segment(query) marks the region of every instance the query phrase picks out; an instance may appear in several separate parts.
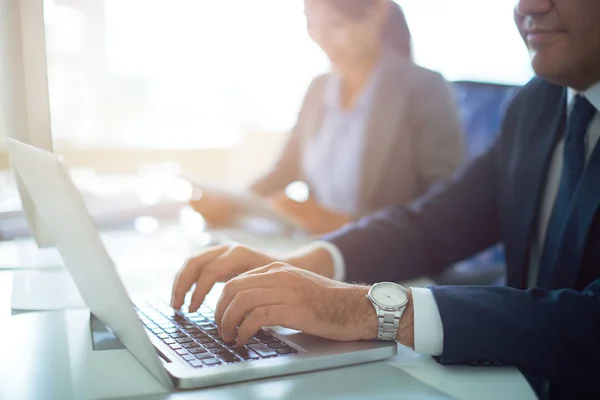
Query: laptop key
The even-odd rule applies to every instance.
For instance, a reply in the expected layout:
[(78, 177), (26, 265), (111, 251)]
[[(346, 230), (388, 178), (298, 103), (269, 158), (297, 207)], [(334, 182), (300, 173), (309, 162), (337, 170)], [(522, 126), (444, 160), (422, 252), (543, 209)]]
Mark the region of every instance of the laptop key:
[(177, 339), (178, 338), (188, 337), (183, 332), (179, 331), (178, 332), (170, 333), (170, 336)]
[(200, 360), (192, 360), (188, 362), (190, 365), (196, 368), (200, 368), (204, 365), (202, 361)]
[(203, 359), (202, 362), (206, 365), (210, 366), (217, 365), (221, 364), (221, 361), (219, 359), (215, 358), (206, 358), (208, 359)]
[(196, 359), (196, 357), (192, 354), (187, 354), (182, 357), (182, 358), (187, 361), (197, 360)]
[(170, 344), (174, 344), (176, 343), (175, 339), (169, 338), (167, 339), (163, 339), (163, 342), (170, 345)]
[(175, 333), (179, 331), (176, 327), (172, 327), (170, 328), (163, 328), (163, 330), (167, 333), (172, 334), (170, 333)]
[(291, 348), (286, 346), (286, 347), (276, 349), (276, 351), (280, 354), (290, 354), (297, 353), (297, 351)]
[(182, 348), (182, 346), (180, 344), (176, 343), (168, 345), (174, 350), (177, 350)]
[(260, 330), (262, 331), (257, 332), (254, 336), (256, 338), (262, 341), (263, 339), (267, 339), (272, 338), (272, 336), (264, 331)]
[(211, 353), (206, 352), (204, 353), (196, 353), (195, 356), (198, 359), (203, 359), (214, 358), (214, 355)]
[(279, 342), (279, 340), (271, 336), (264, 336), (266, 337), (261, 337), (260, 340), (261, 342), (266, 344), (275, 343)]
[(198, 343), (194, 342), (188, 342), (184, 343), (181, 343), (181, 345), (185, 348), (189, 349), (191, 348), (195, 348), (201, 346)]
[(168, 334), (164, 333), (158, 333), (157, 336), (158, 337), (161, 339), (168, 339), (170, 336)]
[(178, 349), (177, 351), (176, 349), (176, 353), (179, 355), (183, 355), (181, 356), (188, 354), (189, 352), (185, 349)]
[(251, 338), (248, 342), (247, 344), (256, 344), (261, 343), (255, 338)]
[(188, 351), (193, 354), (207, 353), (207, 350), (201, 347), (195, 347), (193, 348), (188, 348)]
[(281, 342), (277, 341), (278, 342), (269, 343), (267, 344), (269, 348), (273, 349), (284, 348), (282, 347), (287, 347), (287, 345)]
[(208, 343), (214, 343), (214, 340), (212, 338), (205, 336), (201, 337), (195, 337), (197, 341), (203, 344)]
[(261, 357), (253, 351), (243, 346), (238, 346), (236, 347), (232, 347), (231, 350), (233, 351), (244, 360), (258, 359)]
[(194, 340), (186, 336), (184, 337), (176, 338), (176, 341), (181, 344), (191, 342)]
[(219, 353), (218, 356), (226, 362), (229, 363), (239, 362), (242, 361), (233, 354), (225, 350), (225, 352)]
[(218, 348), (220, 347), (220, 344), (213, 341), (214, 342), (203, 343), (204, 347), (209, 349)]
[(269, 348), (267, 345), (263, 344), (253, 344), (248, 346), (249, 347), (261, 356), (264, 357), (269, 357), (274, 356), (278, 354), (277, 352)]

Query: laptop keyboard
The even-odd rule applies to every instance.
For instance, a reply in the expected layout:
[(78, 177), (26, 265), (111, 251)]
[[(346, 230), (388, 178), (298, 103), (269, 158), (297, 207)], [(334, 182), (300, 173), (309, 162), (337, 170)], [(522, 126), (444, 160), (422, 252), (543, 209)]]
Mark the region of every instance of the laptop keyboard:
[(197, 368), (206, 367), (278, 357), (297, 353), (297, 351), (265, 331), (261, 330), (244, 346), (237, 346), (233, 343), (226, 343), (219, 335), (214, 319), (214, 310), (204, 304), (197, 312), (191, 313), (173, 309), (166, 303), (159, 301), (146, 301), (133, 302), (138, 315), (145, 327), (170, 347), (191, 366)]

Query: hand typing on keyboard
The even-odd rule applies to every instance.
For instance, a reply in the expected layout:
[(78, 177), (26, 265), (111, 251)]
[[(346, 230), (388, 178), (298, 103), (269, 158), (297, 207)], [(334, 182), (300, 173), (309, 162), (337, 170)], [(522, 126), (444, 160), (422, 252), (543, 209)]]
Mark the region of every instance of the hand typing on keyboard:
[(234, 244), (216, 246), (187, 261), (178, 273), (173, 284), (171, 305), (178, 310), (183, 304), (187, 293), (195, 286), (189, 306), (190, 310), (196, 311), (203, 302), (206, 296), (217, 282), (225, 282), (239, 275), (257, 268), (265, 266), (277, 261), (281, 261), (329, 277), (333, 277), (333, 261), (326, 250), (308, 248), (304, 251), (300, 251), (288, 257), (281, 259), (256, 251), (243, 245)]
[(190, 311), (196, 311), (203, 302), (206, 296), (217, 282), (224, 282), (247, 271), (272, 263), (277, 260), (265, 254), (260, 253), (240, 245), (221, 245), (214, 247), (194, 258), (188, 260), (177, 275), (173, 286), (171, 304), (175, 309), (179, 309), (183, 305), (186, 295), (193, 285), (196, 284), (189, 306)]
[(220, 335), (214, 321), (214, 311), (204, 304), (197, 312), (186, 312), (173, 309), (163, 302), (156, 300), (140, 300), (134, 302), (140, 319), (149, 331), (160, 339), (184, 360), (194, 368), (209, 367), (246, 361), (251, 361), (289, 355), (297, 353), (295, 349), (266, 332), (261, 330), (249, 339), (246, 346), (237, 346), (233, 343), (225, 341)]
[(244, 345), (262, 326), (282, 326), (332, 340), (348, 341), (374, 339), (377, 332), (377, 317), (370, 301), (366, 298), (368, 287), (343, 283), (325, 278), (312, 272), (293, 267), (284, 263), (275, 263), (250, 271), (232, 279), (225, 285), (215, 311), (215, 321), (225, 341), (237, 340), (237, 345)]
[[(173, 288), (172, 307), (180, 308), (187, 293), (196, 284), (188, 310), (196, 311), (214, 284), (219, 281), (226, 281), (214, 314), (215, 322), (223, 339), (227, 341), (236, 340), (238, 345), (244, 345), (264, 326), (282, 326), (325, 338), (343, 341), (376, 339), (378, 322), (374, 308), (366, 296), (369, 288), (365, 286), (342, 283), (329, 279), (333, 274), (333, 261), (327, 250), (315, 247), (308, 248), (283, 262), (276, 262), (274, 258), (243, 246), (217, 246), (190, 260), (177, 275)], [(400, 321), (399, 337), (405, 345), (412, 346), (412, 301)]]

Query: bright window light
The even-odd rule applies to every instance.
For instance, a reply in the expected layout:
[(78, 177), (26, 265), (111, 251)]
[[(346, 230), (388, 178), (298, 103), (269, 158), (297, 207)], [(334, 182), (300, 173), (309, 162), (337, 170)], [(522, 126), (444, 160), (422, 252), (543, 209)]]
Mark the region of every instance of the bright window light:
[[(235, 146), (244, 133), (266, 131), (286, 132), (293, 126), (303, 97), (310, 82), (315, 76), (328, 70), (328, 63), (322, 52), (308, 39), (301, 0), (112, 0), (76, 1), (48, 0), (46, 4), (46, 23), (52, 127), (56, 148), (127, 148), (136, 149), (219, 148)], [(450, 80), (472, 80), (505, 83), (525, 83), (531, 76), (527, 54), (515, 28), (512, 15), (515, 0), (400, 0), (414, 36), (415, 56), (418, 63), (441, 72)]]

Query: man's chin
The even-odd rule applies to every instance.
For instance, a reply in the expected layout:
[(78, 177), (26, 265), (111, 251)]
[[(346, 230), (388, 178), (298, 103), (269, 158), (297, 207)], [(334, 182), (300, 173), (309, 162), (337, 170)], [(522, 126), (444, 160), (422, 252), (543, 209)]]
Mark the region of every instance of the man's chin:
[(537, 53), (532, 55), (532, 67), (536, 75), (560, 86), (572, 86), (570, 75), (567, 71), (569, 70), (568, 66), (564, 64), (564, 59), (560, 59), (552, 57), (545, 57), (543, 54)]

